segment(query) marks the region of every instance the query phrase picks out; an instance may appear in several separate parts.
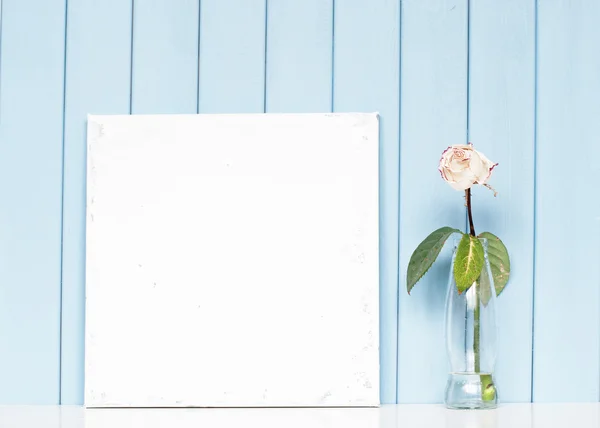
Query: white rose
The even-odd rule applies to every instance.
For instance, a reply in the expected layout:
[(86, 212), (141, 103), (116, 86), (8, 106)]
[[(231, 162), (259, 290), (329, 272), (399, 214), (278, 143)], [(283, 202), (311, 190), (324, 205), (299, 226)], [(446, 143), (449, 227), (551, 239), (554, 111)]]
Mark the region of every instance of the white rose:
[(455, 190), (464, 191), (476, 184), (484, 185), (491, 175), (493, 168), (498, 164), (492, 162), (488, 159), (480, 152), (474, 150), (473, 146), (470, 142), (468, 145), (454, 145), (449, 147), (444, 151), (440, 160), (438, 168), (444, 180), (450, 184)]

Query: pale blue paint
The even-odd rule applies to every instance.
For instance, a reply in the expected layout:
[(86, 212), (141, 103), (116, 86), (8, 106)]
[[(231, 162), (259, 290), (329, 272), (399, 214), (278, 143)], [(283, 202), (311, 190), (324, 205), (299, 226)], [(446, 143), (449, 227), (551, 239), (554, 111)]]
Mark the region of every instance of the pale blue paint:
[(497, 233), (506, 241), (513, 259), (511, 283), (497, 303), (500, 318), (498, 380), (503, 401), (598, 401), (600, 397), (600, 248), (593, 239), (600, 236), (599, 167), (593, 161), (599, 157), (600, 113), (600, 4), (562, 0), (472, 0), (426, 0), (134, 0), (3, 0), (0, 61), (0, 190), (4, 200), (0, 220), (0, 403), (82, 403), (83, 387), (85, 152), (86, 114), (159, 113), (378, 111), (381, 115), (381, 394), (383, 402), (441, 402), (447, 370), (443, 330), (443, 314), (449, 250), (409, 297), (405, 289), (405, 270), (412, 250), (429, 231), (442, 225), (465, 226), (462, 194), (451, 190), (434, 171), (441, 152), (448, 144), (467, 142), (467, 121), (471, 140), (499, 165), (491, 183), (500, 191), (497, 199), (481, 188), (474, 193), (476, 227)]
[(333, 21), (333, 0), (276, 0), (268, 3), (267, 27), (266, 112), (327, 112), (331, 110), (332, 96), (332, 65)]
[(381, 399), (383, 403), (392, 403), (396, 400), (395, 382), (397, 347), (396, 341), (397, 329), (398, 242), (398, 206), (399, 144), (398, 139), (399, 95), (400, 11), (398, 2), (386, 0), (337, 0), (335, 4), (334, 27), (334, 76), (333, 107), (335, 111), (378, 111), (380, 115), (380, 322), (380, 366), (383, 374), (381, 380)]
[(537, 108), (536, 233), (534, 337), (534, 400), (541, 402), (570, 401), (599, 401), (600, 319), (599, 313), (600, 291), (600, 199), (599, 195), (600, 157), (600, 2), (590, 1), (545, 0), (538, 3)]
[(473, 191), (473, 213), (477, 233), (489, 231), (500, 237), (507, 246), (513, 261), (510, 283), (497, 301), (498, 337), (497, 382), (501, 399), (510, 402), (528, 402), (531, 398), (531, 370), (533, 288), (534, 190), (535, 42), (535, 0), (477, 0), (471, 2), (470, 18), (469, 93), (469, 139), (492, 160), (499, 163), (490, 182), (499, 193), (496, 199), (488, 189), (480, 188)]
[(444, 311), (451, 252), (449, 244), (438, 261), (415, 287), (409, 297), (406, 290), (406, 270), (411, 254), (419, 243), (432, 231), (444, 225), (462, 229), (465, 225), (464, 194), (453, 190), (441, 180), (436, 169), (441, 153), (448, 145), (466, 143), (467, 103), (467, 0), (413, 1), (403, 2), (402, 17), (401, 119), (400, 210), (400, 262), (398, 388), (398, 402), (403, 403), (442, 402), (448, 370), (444, 334)]
[(132, 4), (130, 0), (69, 0), (67, 19), (67, 44), (64, 149), (63, 224), (62, 301), (62, 320), (61, 403), (66, 404), (80, 404), (83, 400), (83, 391), (85, 248), (86, 114), (121, 114), (130, 112), (131, 44)]
[(265, 102), (266, 0), (202, 0), (200, 16), (200, 44), (199, 113), (253, 113), (264, 112)]
[(135, 0), (133, 14), (132, 98), (131, 103), (132, 114), (154, 114), (197, 113), (197, 105), (199, 0), (180, 0), (176, 4), (171, 0)]
[(3, 0), (2, 5), (2, 22), (0, 86), (0, 191), (2, 203), (0, 210), (0, 403), (58, 404), (59, 398), (61, 218), (62, 144), (65, 7), (65, 0)]

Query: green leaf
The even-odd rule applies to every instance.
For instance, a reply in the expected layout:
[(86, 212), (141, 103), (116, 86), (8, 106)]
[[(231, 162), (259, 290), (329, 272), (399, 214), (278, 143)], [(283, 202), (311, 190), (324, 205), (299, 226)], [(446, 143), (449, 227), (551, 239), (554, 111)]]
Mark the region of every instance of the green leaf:
[(480, 300), (485, 308), (489, 302), (491, 298), (491, 287), (489, 275), (487, 273), (486, 269), (482, 269), (482, 272), (477, 280), (477, 284), (479, 295)]
[(498, 237), (489, 232), (483, 232), (478, 237), (487, 239), (488, 243), (488, 247), (487, 251), (495, 287), (496, 294), (498, 297), (505, 287), (509, 279), (510, 271), (510, 261), (508, 252), (505, 246)]
[(481, 374), (480, 377), (482, 396), (482, 401), (494, 401), (496, 398), (496, 390), (491, 374)]
[(484, 250), (482, 245), (478, 238), (470, 235), (464, 234), (458, 246), (455, 259), (454, 268), (454, 275), (459, 294), (461, 294), (470, 288), (474, 282), (478, 279), (482, 270), (484, 262)]
[(463, 233), (458, 230), (450, 227), (442, 227), (432, 233), (420, 243), (413, 253), (409, 262), (407, 273), (407, 290), (409, 294), (416, 283), (424, 276), (438, 256), (446, 240), (454, 233)]

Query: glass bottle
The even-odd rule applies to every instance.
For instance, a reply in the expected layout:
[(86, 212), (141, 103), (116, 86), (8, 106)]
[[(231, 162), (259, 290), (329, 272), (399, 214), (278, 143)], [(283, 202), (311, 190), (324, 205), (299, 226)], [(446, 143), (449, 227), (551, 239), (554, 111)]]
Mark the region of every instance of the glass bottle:
[(498, 394), (493, 377), (496, 355), (496, 317), (495, 306), (496, 296), (488, 256), (487, 239), (480, 239), (484, 249), (484, 265), (480, 276), (466, 292), (459, 295), (453, 272), (459, 239), (455, 241), (449, 280), (449, 284), (446, 302), (446, 343), (451, 369), (446, 387), (445, 400), (447, 408), (462, 409), (491, 409), (497, 406)]

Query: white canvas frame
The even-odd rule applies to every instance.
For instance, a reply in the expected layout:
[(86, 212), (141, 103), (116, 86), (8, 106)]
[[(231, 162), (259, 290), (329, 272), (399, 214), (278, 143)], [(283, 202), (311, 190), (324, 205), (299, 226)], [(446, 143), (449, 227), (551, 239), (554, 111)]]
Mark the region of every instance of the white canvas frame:
[(378, 232), (378, 116), (374, 114), (324, 114), (175, 115), (89, 116), (88, 123), (85, 404), (89, 407), (140, 407), (373, 406), (379, 405)]

